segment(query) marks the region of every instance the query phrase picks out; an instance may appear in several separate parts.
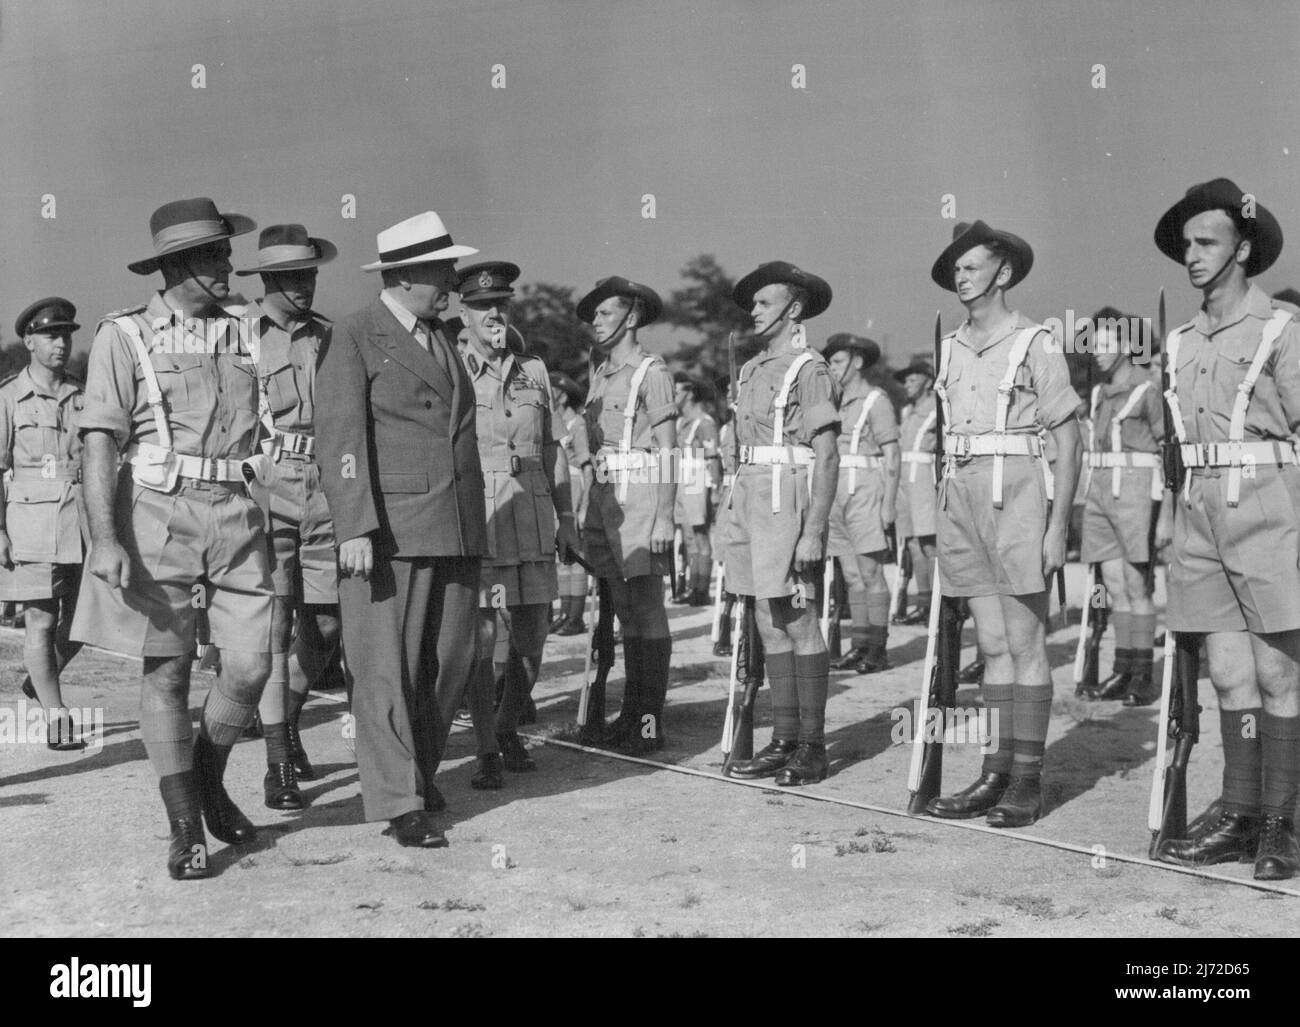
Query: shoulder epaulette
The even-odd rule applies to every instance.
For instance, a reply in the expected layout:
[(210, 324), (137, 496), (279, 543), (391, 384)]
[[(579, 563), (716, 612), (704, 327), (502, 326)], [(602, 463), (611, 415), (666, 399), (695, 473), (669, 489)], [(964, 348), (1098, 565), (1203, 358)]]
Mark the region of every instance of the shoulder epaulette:
[(21, 372), (21, 368), (20, 370), (0, 380), (0, 388), (2, 388), (6, 385), (15, 380)]
[(120, 317), (144, 312), (148, 305), (141, 304), (109, 313), (105, 315), (100, 319), (101, 323), (114, 320)]

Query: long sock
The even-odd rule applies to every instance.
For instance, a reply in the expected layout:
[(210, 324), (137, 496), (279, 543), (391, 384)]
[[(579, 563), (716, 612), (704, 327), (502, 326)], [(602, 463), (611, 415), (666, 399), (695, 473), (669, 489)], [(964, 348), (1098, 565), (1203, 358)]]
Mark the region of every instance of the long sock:
[(853, 647), (862, 649), (869, 643), (869, 617), (867, 605), (867, 592), (859, 590), (849, 590), (848, 597), (851, 620), (850, 636)]
[(227, 683), (223, 674), (210, 689), (200, 717), (200, 736), (208, 739), (218, 749), (230, 749), (253, 720), (261, 688), (235, 689)]
[(533, 689), (539, 673), (541, 655), (519, 655), (508, 662), (505, 677), (505, 689), (496, 715), (495, 732), (499, 735), (515, 732), (521, 714)]
[(773, 711), (773, 738), (792, 741), (798, 740), (800, 723), (798, 691), (796, 681), (796, 659), (792, 650), (781, 652), (765, 652), (765, 667), (771, 692)]
[(1130, 646), (1131, 630), (1131, 614), (1127, 611), (1113, 611), (1110, 616), (1110, 624), (1114, 633), (1115, 643), (1115, 650), (1112, 674), (1131, 673), (1131, 650)]
[(1036, 777), (1041, 773), (1052, 700), (1052, 686), (1050, 681), (1042, 684), (1032, 685), (1014, 684), (1013, 689), (1013, 757), (1012, 774), (1022, 777)]
[(1261, 806), (1262, 760), (1261, 724), (1263, 712), (1260, 707), (1220, 712), (1221, 738), (1224, 752), (1222, 806), (1225, 812), (1257, 816)]
[(193, 729), (187, 701), (187, 690), (165, 691), (146, 687), (142, 691), (140, 717), (141, 739), (154, 770), (160, 779), (176, 774), (190, 771), (193, 766)]
[(932, 593), (933, 589), (932, 583), (933, 579), (932, 573), (931, 558), (926, 556), (922, 547), (918, 544), (911, 545), (913, 557), (913, 579), (918, 593)]
[(1148, 650), (1154, 648), (1154, 638), (1157, 622), (1156, 614), (1130, 614), (1130, 630), (1129, 648), (1133, 650)]
[(284, 722), (273, 724), (263, 724), (263, 735), (266, 746), (267, 760), (268, 767), (290, 762), (291, 757), (288, 739), (288, 725)]
[(889, 616), (889, 592), (884, 590), (865, 592), (865, 601), (868, 626), (866, 644), (883, 652), (887, 644)]
[(1007, 774), (1011, 772), (1014, 748), (1014, 686), (1010, 683), (993, 683), (986, 681), (980, 686), (984, 706), (987, 711), (990, 735), (989, 752), (984, 755), (982, 772), (986, 774), (992, 773)]
[(1261, 811), (1265, 815), (1293, 818), (1295, 810), (1298, 784), (1300, 784), (1300, 717), (1277, 717), (1264, 711), (1260, 721), (1260, 740), (1262, 773)]
[[(644, 660), (642, 691), (643, 701), (638, 713), (640, 720), (638, 730), (645, 738), (657, 738), (663, 735), (663, 719), (671, 661), (672, 637), (652, 638), (642, 637), (641, 648)], [(652, 717), (653, 721), (647, 721), (647, 716)]]
[(495, 681), (492, 664), (488, 659), (479, 658), (476, 662), (466, 693), (466, 698), (477, 743), (477, 755), (482, 756), (498, 753), (499, 749), (496, 741), (494, 708), (495, 692)]
[(794, 660), (798, 707), (799, 727), (798, 740), (802, 743), (825, 744), (825, 715), (828, 693), (829, 654), (823, 651), (811, 654), (794, 654)]
[(644, 640), (638, 636), (630, 636), (625, 632), (623, 641), (625, 681), (622, 706), (619, 715), (620, 720), (630, 719), (638, 723), (643, 702), (643, 684), (645, 667)]
[(197, 817), (201, 809), (197, 782), (192, 769), (163, 776), (159, 782), (160, 790), (169, 821)]

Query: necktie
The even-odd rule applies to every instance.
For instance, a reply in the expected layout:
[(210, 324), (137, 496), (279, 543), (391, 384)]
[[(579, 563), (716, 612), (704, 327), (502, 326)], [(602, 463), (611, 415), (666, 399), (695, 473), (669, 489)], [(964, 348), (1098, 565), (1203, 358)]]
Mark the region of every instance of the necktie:
[(442, 344), (434, 332), (432, 323), (424, 320), (418, 320), (417, 325), (417, 339), (424, 347), (447, 375), (451, 379), (453, 371), (446, 350), (446, 346)]

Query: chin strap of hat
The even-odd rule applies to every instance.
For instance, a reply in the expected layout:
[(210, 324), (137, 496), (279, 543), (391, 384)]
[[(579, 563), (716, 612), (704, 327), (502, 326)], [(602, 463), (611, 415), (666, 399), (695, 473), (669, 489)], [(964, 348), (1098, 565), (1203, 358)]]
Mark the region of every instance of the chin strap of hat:
[(987, 287), (975, 298), (976, 300), (984, 298), (990, 294), (995, 288), (1002, 269), (1006, 266), (1006, 262), (1004, 258), (999, 263), (998, 267), (991, 278)]

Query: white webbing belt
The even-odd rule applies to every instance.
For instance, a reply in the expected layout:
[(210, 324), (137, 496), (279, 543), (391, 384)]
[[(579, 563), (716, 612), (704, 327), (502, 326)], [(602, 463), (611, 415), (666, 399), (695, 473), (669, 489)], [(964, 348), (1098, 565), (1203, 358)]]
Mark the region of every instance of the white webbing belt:
[(1038, 457), (1042, 452), (1042, 441), (1036, 434), (1020, 433), (999, 435), (992, 433), (977, 435), (968, 435), (956, 433), (945, 433), (944, 456), (949, 457), (1020, 455)]
[[(1243, 441), (1246, 416), (1253, 390), (1275, 343), (1292, 317), (1289, 311), (1277, 310), (1265, 325), (1254, 356), (1246, 374), (1238, 386), (1230, 419), (1229, 438), (1226, 443), (1189, 443), (1176, 391), (1176, 359), (1182, 332), (1190, 325), (1177, 329), (1168, 336), (1166, 347), (1168, 373), (1166, 395), (1185, 466), (1225, 466), (1229, 468), (1226, 498), (1228, 506), (1237, 507), (1240, 496), (1241, 470), (1243, 462), (1295, 463), (1295, 454), (1289, 443), (1257, 442), (1247, 443)], [(1190, 475), (1184, 490), (1185, 496), (1190, 486)]]
[(862, 435), (872, 406), (882, 394), (881, 390), (876, 389), (869, 393), (864, 399), (860, 413), (854, 425), (852, 432), (849, 453), (841, 457), (840, 466), (849, 468), (848, 492), (851, 496), (856, 491), (857, 479), (857, 472), (860, 467), (867, 467), (873, 465), (856, 462), (860, 459), (866, 459), (859, 456)]
[[(620, 449), (621, 454), (629, 454), (631, 450), (635, 414), (641, 386), (650, 367), (655, 359), (651, 356), (647, 356), (641, 362), (632, 376), (624, 411), (624, 426)], [(625, 475), (620, 478), (618, 492), (618, 499), (621, 504), (626, 501), (630, 476)]]
[[(1111, 451), (1119, 455), (1122, 451), (1122, 421), (1133, 413), (1144, 392), (1151, 384), (1150, 380), (1141, 382), (1131, 393), (1125, 403), (1111, 421)], [(1112, 498), (1119, 499), (1122, 479), (1122, 464), (1112, 464)], [(1155, 466), (1155, 463), (1148, 465), (1135, 463), (1131, 466)], [(1155, 454), (1143, 454), (1154, 458)]]
[(171, 450), (173, 442), (161, 388), (138, 325), (130, 316), (126, 315), (112, 320), (132, 342), (146, 384), (146, 398), (153, 415), (160, 448)]
[(915, 483), (918, 464), (934, 464), (934, 453), (919, 448), (926, 434), (936, 421), (937, 410), (932, 410), (923, 421), (914, 440), (914, 449), (902, 454), (902, 461), (913, 465), (909, 471), (909, 483)]
[[(884, 460), (881, 456), (857, 454), (840, 454), (839, 459), (839, 466), (850, 470), (850, 481), (853, 482), (853, 472), (859, 469), (876, 469), (884, 466)], [(850, 495), (854, 488), (850, 487)]]
[[(785, 374), (780, 391), (773, 402), (775, 411), (772, 450), (783, 450), (787, 448), (784, 443), (785, 411), (791, 389), (799, 372), (805, 365), (813, 360), (813, 354), (805, 351), (795, 357)], [(772, 466), (772, 500), (771, 507), (773, 513), (780, 513), (780, 469), (783, 464), (773, 461)], [(807, 453), (811, 459), (812, 452), (808, 448)], [(751, 451), (755, 449), (761, 449), (765, 447), (751, 447)], [(811, 463), (807, 461), (793, 461)], [(794, 449), (800, 447), (788, 447)]]
[(807, 446), (741, 446), (740, 464), (777, 466), (786, 465), (813, 465), (815, 458), (813, 450)]

